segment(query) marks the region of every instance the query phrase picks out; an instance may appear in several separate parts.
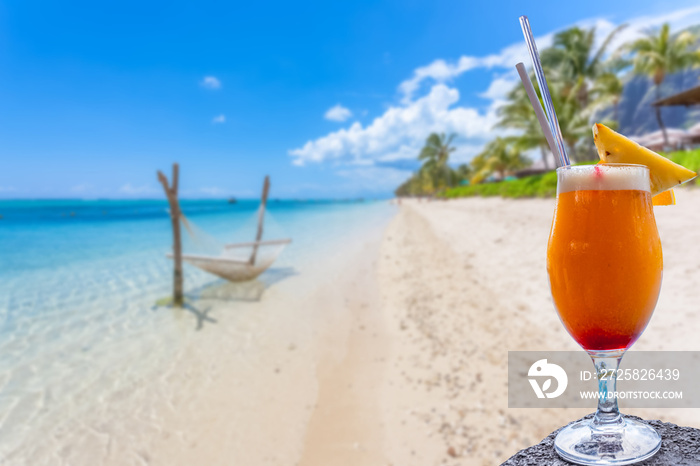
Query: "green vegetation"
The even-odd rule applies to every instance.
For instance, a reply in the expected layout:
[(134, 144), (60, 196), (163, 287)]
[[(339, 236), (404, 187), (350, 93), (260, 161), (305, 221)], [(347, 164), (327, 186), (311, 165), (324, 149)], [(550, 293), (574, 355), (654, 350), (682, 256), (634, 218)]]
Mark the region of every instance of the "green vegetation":
[[(680, 151), (664, 154), (671, 160), (695, 172), (700, 174), (700, 149), (689, 151)], [(693, 180), (686, 184), (688, 185), (695, 185), (700, 186), (700, 175)]]
[[(657, 97), (661, 98), (660, 89), (666, 75), (684, 69), (700, 66), (700, 53), (694, 45), (698, 38), (688, 31), (673, 36), (667, 23), (659, 29), (611, 53), (607, 50), (611, 41), (624, 26), (618, 27), (602, 40), (596, 49), (596, 28), (586, 30), (576, 27), (560, 32), (554, 36), (552, 46), (541, 51), (541, 56), (567, 152), (572, 162), (597, 161), (591, 135), (591, 126), (594, 120), (617, 129), (617, 108), (623, 92), (623, 73), (646, 74), (653, 80)], [(457, 135), (431, 134), (417, 159), (422, 161), (422, 167), (395, 191), (396, 196), (428, 196), (455, 197), (475, 195), (500, 195), (511, 197), (552, 196), (557, 177), (551, 173), (511, 181), (493, 182), (494, 178), (503, 180), (532, 163), (524, 154), (528, 152), (539, 152), (543, 161), (542, 168), (549, 169), (547, 157), (549, 148), (524, 89), (519, 83), (508, 95), (507, 102), (498, 109), (499, 121), (495, 127), (519, 133), (512, 136), (498, 137), (486, 144), (481, 152), (473, 158), (470, 164), (453, 169), (449, 165), (449, 156), (456, 149), (451, 145)], [(695, 171), (699, 171), (697, 151), (688, 153), (673, 153), (670, 158)], [(612, 120), (608, 119), (602, 115), (611, 115)], [(660, 127), (665, 131), (659, 117)]]
[[(556, 193), (557, 176), (556, 172), (552, 171), (545, 174), (524, 177), (520, 179), (498, 182), (477, 184), (452, 188), (441, 193), (440, 197), (447, 198), (453, 198), (477, 196), (487, 197), (492, 196), (497, 196), (513, 198), (554, 197)], [(691, 151), (680, 151), (667, 154), (668, 158), (700, 174), (700, 149)], [(700, 176), (683, 186), (694, 185), (700, 186)], [(591, 164), (596, 162), (585, 162), (577, 165)]]
[(557, 177), (555, 172), (550, 172), (546, 174), (530, 176), (515, 180), (509, 181), (477, 184), (468, 186), (463, 186), (449, 189), (443, 193), (441, 197), (448, 198), (479, 196), (498, 196), (515, 198), (528, 197), (552, 197), (556, 192)]
[(523, 156), (519, 147), (510, 140), (506, 138), (497, 137), (485, 146), (484, 150), (472, 160), (471, 166), (472, 166), (473, 175), (471, 179), (472, 183), (476, 183), (481, 181), (493, 173), (497, 173), (501, 179), (505, 179), (507, 173), (518, 169), (526, 167), (532, 162)]
[(472, 169), (467, 165), (460, 165), (455, 171), (448, 165), (449, 155), (456, 149), (452, 146), (452, 142), (457, 135), (453, 134), (450, 135), (431, 133), (417, 158), (423, 162), (421, 168), (410, 178), (396, 189), (395, 194), (399, 196), (421, 196), (432, 195), (459, 184), (470, 178)]

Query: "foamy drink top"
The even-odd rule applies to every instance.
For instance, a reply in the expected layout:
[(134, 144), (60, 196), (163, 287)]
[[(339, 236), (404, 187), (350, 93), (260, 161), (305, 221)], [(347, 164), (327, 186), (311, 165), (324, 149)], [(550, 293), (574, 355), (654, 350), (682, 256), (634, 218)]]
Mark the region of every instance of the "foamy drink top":
[(563, 193), (572, 191), (593, 190), (633, 190), (650, 191), (650, 181), (648, 168), (642, 166), (608, 165), (598, 164), (586, 166), (577, 166), (559, 170), (557, 193)]

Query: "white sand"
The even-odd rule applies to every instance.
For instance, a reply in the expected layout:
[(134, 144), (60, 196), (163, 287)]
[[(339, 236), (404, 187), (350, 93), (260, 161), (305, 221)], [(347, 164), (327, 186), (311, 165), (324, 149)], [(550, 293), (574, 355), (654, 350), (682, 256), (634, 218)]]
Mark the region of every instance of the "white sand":
[[(386, 421), (386, 456), (395, 465), (439, 464), (459, 456), (459, 464), (497, 464), (525, 447), (537, 442), (554, 429), (593, 410), (567, 409), (535, 410), (507, 408), (507, 350), (580, 350), (562, 327), (551, 302), (545, 265), (545, 252), (554, 205), (554, 200), (506, 200), (499, 198), (474, 198), (456, 201), (405, 204), (386, 234), (380, 264), (381, 285), (386, 298), (384, 312), (392, 347), (383, 407)], [(700, 248), (700, 191), (679, 190), (677, 207), (656, 207), (657, 219), (664, 249), (665, 275), (661, 298), (649, 327), (634, 348), (641, 350), (699, 350), (697, 304), (700, 293)], [(700, 427), (700, 410), (627, 410), (623, 412)]]
[[(406, 202), (385, 233), (377, 269), (381, 301), (357, 311), (344, 362), (320, 372), (320, 396), (306, 439), (301, 465), (492, 465), (502, 462), (522, 448), (534, 444), (555, 429), (596, 409), (592, 402), (590, 409), (508, 409), (507, 404), (507, 350), (580, 350), (561, 325), (551, 302), (545, 265), (546, 246), (554, 207), (554, 200), (506, 200), (498, 198), (477, 198), (444, 202)], [(700, 191), (679, 191), (678, 206), (656, 208), (665, 253), (665, 281), (658, 308), (648, 330), (634, 347), (641, 350), (700, 350), (693, 313), (700, 293), (695, 285), (700, 277), (700, 250), (689, 245), (700, 244)], [(623, 412), (687, 425), (700, 426), (699, 410), (627, 410)], [(366, 326), (358, 332), (360, 321)]]
[[(201, 314), (170, 310), (181, 331), (182, 343), (156, 377), (125, 387), (81, 417), (56, 426), (52, 431), (37, 433), (35, 444), (5, 459), (7, 464), (210, 465), (398, 466), (451, 464), (493, 465), (536, 442), (556, 428), (595, 409), (507, 409), (507, 350), (579, 350), (562, 326), (552, 306), (545, 266), (545, 253), (554, 204), (553, 200), (512, 200), (475, 198), (445, 202), (404, 203), (380, 240), (378, 233), (301, 276), (289, 277), (267, 289), (259, 302), (224, 302), (221, 297), (234, 293), (255, 295), (256, 289), (220, 289), (195, 304)], [(664, 249), (665, 273), (662, 295), (653, 319), (634, 349), (700, 350), (697, 334), (700, 262), (700, 190), (677, 192), (678, 206), (655, 208)], [(625, 412), (700, 427), (699, 410), (624, 410)]]

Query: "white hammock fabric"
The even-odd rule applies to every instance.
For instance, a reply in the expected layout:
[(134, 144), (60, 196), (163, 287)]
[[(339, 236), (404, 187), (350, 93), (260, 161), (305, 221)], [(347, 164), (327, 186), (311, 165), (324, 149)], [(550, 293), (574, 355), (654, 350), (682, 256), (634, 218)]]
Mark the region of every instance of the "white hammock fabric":
[[(186, 262), (196, 267), (230, 281), (239, 282), (251, 280), (256, 278), (274, 263), (277, 257), (292, 239), (277, 240), (232, 244), (226, 245), (219, 256), (187, 254), (183, 254), (182, 258)], [(254, 250), (256, 250), (254, 262), (250, 261)]]
[[(199, 246), (203, 253), (182, 253), (182, 259), (187, 263), (207, 272), (233, 282), (240, 282), (252, 280), (256, 278), (273, 264), (279, 255), (291, 241), (291, 239), (282, 239), (235, 243), (223, 245), (196, 226), (182, 214), (181, 221), (191, 240)], [(172, 259), (173, 253), (166, 255)]]

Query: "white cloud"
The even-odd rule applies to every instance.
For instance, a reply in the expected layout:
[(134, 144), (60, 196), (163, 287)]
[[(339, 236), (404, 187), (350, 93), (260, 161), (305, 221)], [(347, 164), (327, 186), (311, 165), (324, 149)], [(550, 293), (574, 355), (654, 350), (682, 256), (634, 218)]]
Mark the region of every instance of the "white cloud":
[[(669, 23), (672, 32), (700, 23), (700, 6), (672, 11), (662, 15), (648, 16), (641, 16), (622, 22), (628, 25), (616, 35), (609, 47), (610, 51), (617, 49), (623, 44), (634, 40), (644, 36), (648, 30), (657, 28), (665, 23)], [(596, 40), (599, 45), (605, 38), (617, 25), (610, 22), (604, 19), (596, 19), (582, 22), (579, 25), (583, 27), (596, 27), (597, 35)]]
[(390, 151), (384, 153), (376, 158), (381, 162), (393, 162), (403, 160), (415, 159), (419, 150), (421, 141), (406, 141)]
[[(362, 168), (366, 173), (383, 174), (379, 166), (415, 158), (429, 132), (457, 132), (460, 137), (455, 143), (457, 150), (450, 159), (455, 163), (467, 162), (483, 148), (484, 143), (497, 135), (513, 133), (493, 128), (497, 120), (497, 109), (503, 103), (508, 92), (519, 83), (514, 67), (518, 61), (530, 65), (530, 57), (522, 40), (501, 49), (498, 53), (482, 56), (462, 56), (455, 60), (437, 59), (426, 65), (416, 68), (410, 77), (398, 85), (399, 103), (391, 105), (367, 126), (355, 121), (348, 126), (307, 142), (302, 146), (288, 151), (294, 164), (301, 166), (310, 163), (329, 162), (338, 167), (336, 174), (357, 173)], [(628, 26), (616, 35), (608, 50), (613, 51), (622, 44), (639, 37), (647, 30), (669, 21), (673, 32), (700, 22), (700, 6), (653, 16), (641, 16), (625, 21)], [(475, 90), (475, 94), (488, 101), (484, 108), (472, 108), (459, 103), (460, 93), (451, 83), (463, 74), (476, 69), (493, 70), (492, 80), (486, 89)], [(604, 18), (592, 18), (580, 21), (576, 25), (585, 28), (596, 27), (598, 46), (618, 25)], [(550, 46), (557, 30), (535, 37), (539, 50)]]
[(130, 195), (151, 194), (158, 192), (159, 191), (151, 186), (146, 185), (140, 186), (134, 186), (130, 183), (126, 183), (126, 184), (119, 188), (119, 192)]
[(480, 97), (491, 100), (505, 100), (507, 95), (515, 86), (520, 80), (511, 74), (498, 77), (492, 80), (487, 90), (478, 94)]
[(210, 89), (215, 90), (219, 89), (223, 86), (222, 85), (220, 80), (214, 76), (205, 76), (200, 83), (201, 86), (207, 89)]
[[(398, 89), (402, 96), (402, 102), (407, 103), (411, 101), (415, 92), (419, 90), (421, 84), (427, 81), (438, 82), (449, 82), (466, 72), (478, 68), (511, 68), (521, 61), (529, 66), (531, 62), (524, 42), (518, 42), (502, 49), (499, 53), (481, 57), (464, 55), (452, 63), (442, 59), (438, 59), (427, 65), (415, 69), (412, 77), (400, 83)], [(625, 43), (643, 36), (648, 29), (658, 27), (665, 23), (669, 22), (673, 30), (678, 30), (700, 22), (700, 6), (670, 12), (663, 15), (649, 16), (640, 16), (624, 22), (627, 26), (615, 36), (608, 49), (612, 51)], [(594, 18), (580, 21), (574, 24), (583, 28), (595, 27), (597, 32), (596, 37), (598, 46), (617, 25), (603, 18)], [(543, 49), (551, 45), (554, 36), (557, 31), (552, 31), (544, 35), (536, 38), (538, 49)]]
[(216, 116), (212, 119), (212, 123), (215, 124), (222, 124), (226, 122), (226, 118), (224, 114), (219, 114), (221, 115)]
[(474, 57), (462, 56), (456, 63), (449, 63), (442, 59), (438, 59), (427, 65), (416, 69), (410, 79), (404, 81), (399, 85), (399, 89), (403, 96), (402, 103), (406, 104), (410, 103), (415, 92), (419, 89), (420, 85), (423, 81), (430, 80), (441, 83), (449, 81), (467, 71), (480, 66), (481, 60)]
[(324, 118), (328, 120), (341, 122), (345, 121), (350, 118), (353, 114), (349, 109), (344, 107), (340, 104), (336, 104), (336, 105), (332, 107), (324, 113)]
[[(455, 61), (449, 62), (442, 59), (437, 59), (428, 65), (417, 68), (413, 73), (412, 77), (399, 84), (398, 89), (402, 97), (402, 103), (406, 104), (411, 102), (423, 83), (428, 82), (446, 83), (451, 81), (468, 71), (481, 68), (485, 69), (502, 68), (511, 69), (519, 62), (530, 64), (529, 55), (524, 42), (519, 42), (503, 48), (499, 53), (480, 57), (464, 55)], [(545, 48), (552, 44), (554, 31), (543, 36), (535, 38), (539, 49)]]
[(496, 120), (495, 112), (490, 109), (485, 112), (465, 107), (452, 107), (459, 99), (459, 91), (444, 84), (435, 84), (429, 94), (407, 105), (390, 107), (384, 114), (365, 127), (357, 121), (348, 128), (339, 130), (313, 141), (309, 141), (302, 147), (289, 151), (296, 165), (303, 165), (309, 162), (320, 162), (326, 160), (333, 160), (358, 165), (372, 164), (374, 160), (386, 161), (415, 158), (429, 132), (455, 132), (464, 137), (480, 137), (490, 132)]
[[(466, 143), (456, 145), (456, 149), (450, 156), (450, 162), (456, 165), (460, 164), (467, 163), (475, 156), (480, 153), (483, 149), (483, 143)], [(501, 132), (499, 131), (498, 133), (494, 133), (494, 137), (496, 134), (501, 135), (505, 135), (509, 133), (505, 131)]]

